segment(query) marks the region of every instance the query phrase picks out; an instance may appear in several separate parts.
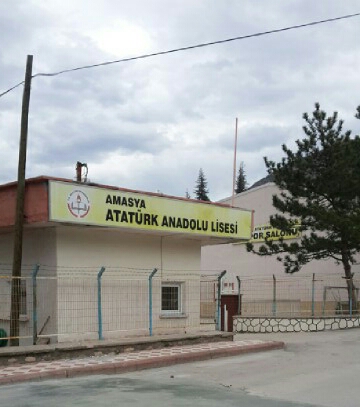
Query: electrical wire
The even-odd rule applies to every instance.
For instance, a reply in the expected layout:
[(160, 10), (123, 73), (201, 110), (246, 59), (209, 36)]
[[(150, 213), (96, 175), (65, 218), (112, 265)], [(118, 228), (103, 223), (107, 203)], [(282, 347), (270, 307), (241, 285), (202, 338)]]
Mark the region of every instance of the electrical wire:
[[(51, 73), (38, 73), (33, 75), (32, 78), (39, 77), (52, 77), (71, 72), (115, 64), (164, 55), (184, 51), (200, 48), (242, 40), (271, 34), (278, 33), (311, 26), (352, 18), (360, 15), (360, 13), (356, 13), (347, 15), (303, 24), (295, 25), (283, 28), (266, 31), (220, 40), (183, 47), (173, 49), (164, 51), (126, 58), (94, 64), (63, 70)], [(24, 83), (24, 80), (6, 91), (0, 94), (0, 98)]]
[(0, 94), (0, 98), (1, 97), (5, 95), (13, 90), (18, 87), (25, 83), (25, 81), (23, 81), (14, 86), (4, 92)]

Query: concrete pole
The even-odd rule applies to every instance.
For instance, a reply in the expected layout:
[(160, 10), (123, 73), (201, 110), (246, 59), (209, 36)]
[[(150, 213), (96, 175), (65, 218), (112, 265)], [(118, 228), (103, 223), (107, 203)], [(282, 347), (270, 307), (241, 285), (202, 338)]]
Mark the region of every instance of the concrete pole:
[(22, 103), (21, 126), (18, 169), (16, 209), (14, 232), (13, 265), (12, 272), (11, 299), (10, 334), (10, 346), (19, 346), (19, 323), (21, 295), (20, 291), (22, 256), (23, 230), (24, 216), (25, 188), (26, 153), (27, 149), (28, 119), (29, 111), (33, 56), (28, 54), (27, 58), (24, 89)]

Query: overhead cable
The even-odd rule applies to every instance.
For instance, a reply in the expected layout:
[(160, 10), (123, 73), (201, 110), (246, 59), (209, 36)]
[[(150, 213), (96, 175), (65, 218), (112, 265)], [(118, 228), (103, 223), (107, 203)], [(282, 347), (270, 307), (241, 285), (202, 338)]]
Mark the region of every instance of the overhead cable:
[[(266, 31), (220, 40), (188, 46), (154, 53), (140, 55), (140, 56), (131, 57), (110, 61), (73, 68), (50, 73), (38, 73), (33, 75), (32, 78), (41, 76), (46, 77), (52, 77), (71, 72), (115, 64), (153, 57), (163, 55), (194, 49), (241, 40), (277, 33), (288, 31), (331, 22), (352, 18), (360, 15), (360, 12), (348, 15), (316, 21), (299, 25), (295, 25), (283, 28)], [(12, 90), (24, 83), (24, 80), (6, 91), (0, 94), (0, 97), (8, 93)]]

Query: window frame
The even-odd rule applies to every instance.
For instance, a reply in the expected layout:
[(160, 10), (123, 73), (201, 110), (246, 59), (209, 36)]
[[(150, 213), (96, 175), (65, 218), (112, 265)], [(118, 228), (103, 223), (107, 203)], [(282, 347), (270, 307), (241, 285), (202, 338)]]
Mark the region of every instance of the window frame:
[[(164, 316), (183, 316), (183, 297), (184, 283), (180, 282), (162, 282), (161, 287), (161, 298), (160, 307), (161, 315)], [(163, 288), (177, 288), (177, 298), (178, 306), (176, 310), (167, 309), (163, 309), (163, 298), (164, 294), (163, 292)]]

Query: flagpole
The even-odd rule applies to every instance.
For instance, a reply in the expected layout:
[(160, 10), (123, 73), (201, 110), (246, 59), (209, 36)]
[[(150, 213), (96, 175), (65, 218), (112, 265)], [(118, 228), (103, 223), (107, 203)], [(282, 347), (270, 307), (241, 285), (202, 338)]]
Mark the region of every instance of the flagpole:
[(236, 180), (236, 160), (237, 146), (237, 142), (238, 124), (238, 119), (236, 116), (235, 127), (235, 136), (234, 151), (234, 155), (233, 174), (233, 182), (232, 195), (232, 199), (231, 203), (233, 207), (234, 205), (235, 188)]

